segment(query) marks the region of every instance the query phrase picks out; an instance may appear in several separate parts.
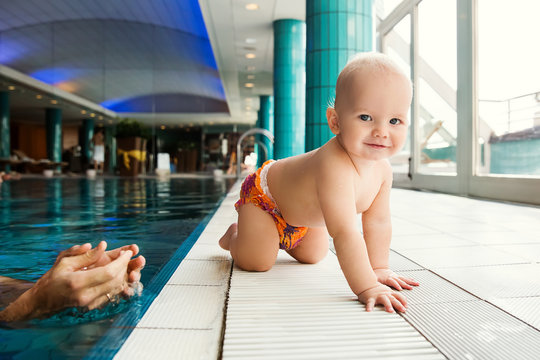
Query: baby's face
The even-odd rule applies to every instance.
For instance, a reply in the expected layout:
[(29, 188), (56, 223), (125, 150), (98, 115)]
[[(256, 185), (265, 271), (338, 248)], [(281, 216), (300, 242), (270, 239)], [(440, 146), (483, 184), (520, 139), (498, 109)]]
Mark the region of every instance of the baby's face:
[(400, 74), (390, 73), (375, 73), (357, 72), (351, 81), (350, 90), (346, 93), (347, 98), (337, 110), (339, 126), (338, 139), (349, 154), (367, 160), (378, 160), (390, 157), (398, 152), (403, 146), (406, 140), (408, 125), (409, 125), (408, 110), (411, 102), (412, 92), (409, 81)]

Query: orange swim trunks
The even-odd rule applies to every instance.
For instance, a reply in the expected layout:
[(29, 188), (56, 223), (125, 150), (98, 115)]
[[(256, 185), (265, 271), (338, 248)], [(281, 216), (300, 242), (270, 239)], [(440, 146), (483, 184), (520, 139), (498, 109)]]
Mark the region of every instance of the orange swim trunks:
[(288, 224), (283, 218), (277, 206), (268, 190), (266, 183), (266, 175), (269, 168), (275, 160), (268, 160), (254, 173), (248, 176), (244, 181), (241, 188), (240, 199), (235, 204), (236, 211), (242, 204), (251, 203), (258, 207), (271, 215), (276, 225), (279, 235), (280, 249), (289, 250), (297, 246), (306, 233), (308, 229), (307, 227), (296, 227)]

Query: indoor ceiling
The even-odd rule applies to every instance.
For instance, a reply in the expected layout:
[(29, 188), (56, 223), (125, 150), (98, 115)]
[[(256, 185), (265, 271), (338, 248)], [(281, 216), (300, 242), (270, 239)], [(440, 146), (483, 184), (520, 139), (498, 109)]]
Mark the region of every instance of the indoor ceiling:
[[(273, 40), (273, 20), (285, 18), (305, 19), (305, 0), (47, 0), (32, 0), (16, 1), (0, 0), (0, 63), (21, 76), (6, 77), (5, 72), (0, 72), (4, 79), (2, 86), (11, 91), (11, 116), (16, 121), (43, 121), (45, 105), (62, 107), (65, 122), (80, 121), (91, 113), (104, 123), (114, 121), (113, 116), (137, 118), (149, 124), (160, 125), (246, 123), (255, 123), (259, 95), (272, 94)], [(37, 80), (44, 85), (37, 88), (31, 85)], [(17, 82), (25, 77), (30, 80)]]

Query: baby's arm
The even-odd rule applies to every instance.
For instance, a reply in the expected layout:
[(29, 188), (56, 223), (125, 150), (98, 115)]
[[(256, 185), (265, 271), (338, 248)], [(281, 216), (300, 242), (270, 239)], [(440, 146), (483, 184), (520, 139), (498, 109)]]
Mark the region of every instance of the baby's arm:
[(399, 276), (389, 269), (389, 254), (392, 232), (390, 210), (390, 193), (392, 181), (392, 173), (389, 165), (384, 171), (383, 183), (378, 194), (368, 210), (362, 214), (362, 223), (364, 238), (366, 242), (370, 262), (379, 282), (392, 287), (398, 290), (407, 289), (412, 289), (411, 285), (416, 286), (420, 284), (410, 278)]
[(321, 164), (317, 179), (317, 194), (327, 228), (334, 241), (337, 256), (341, 267), (351, 289), (366, 306), (368, 312), (377, 304), (383, 304), (388, 312), (393, 312), (394, 307), (400, 311), (405, 311), (406, 302), (403, 296), (392, 291), (386, 286), (378, 282), (377, 277), (371, 266), (367, 248), (357, 225), (356, 206), (354, 196), (354, 175), (351, 171), (350, 164), (343, 164), (339, 160), (326, 164)]

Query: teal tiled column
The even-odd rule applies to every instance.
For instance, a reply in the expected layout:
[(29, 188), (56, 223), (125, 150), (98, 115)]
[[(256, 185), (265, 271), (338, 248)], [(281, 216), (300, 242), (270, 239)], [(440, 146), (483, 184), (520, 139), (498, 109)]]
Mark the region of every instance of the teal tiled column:
[(349, 58), (359, 52), (373, 51), (373, 0), (341, 0), (337, 1), (319, 0), (306, 0), (307, 51), (306, 92), (307, 101), (306, 114), (306, 152), (324, 145), (333, 135), (327, 126), (326, 115), (326, 109), (333, 101), (335, 94), (335, 84), (340, 71), (346, 64)]
[[(10, 157), (10, 124), (9, 101), (9, 93), (2, 91), (0, 94), (0, 157), (5, 158)], [(11, 170), (7, 164), (5, 170), (7, 171)]]
[[(274, 103), (273, 96), (265, 95), (260, 95), (260, 105), (258, 113), (258, 128), (264, 128), (274, 134)], [(257, 135), (262, 142), (266, 147), (268, 151), (268, 159), (273, 159), (274, 155), (273, 144), (266, 136), (262, 135)], [(263, 150), (259, 148), (258, 159), (258, 166), (260, 167), (264, 161), (263, 156)]]
[(46, 125), (47, 155), (48, 159), (54, 162), (61, 162), (62, 142), (62, 110), (55, 108), (46, 108)]
[(305, 61), (306, 54), (305, 41), (306, 24), (302, 21), (290, 19), (274, 21), (274, 133), (275, 137), (274, 150), (274, 158), (279, 159), (303, 153), (305, 152)]
[(94, 133), (94, 119), (84, 119), (82, 124), (81, 135), (81, 152), (84, 164), (91, 164), (92, 156), (92, 152), (91, 141), (93, 137)]

